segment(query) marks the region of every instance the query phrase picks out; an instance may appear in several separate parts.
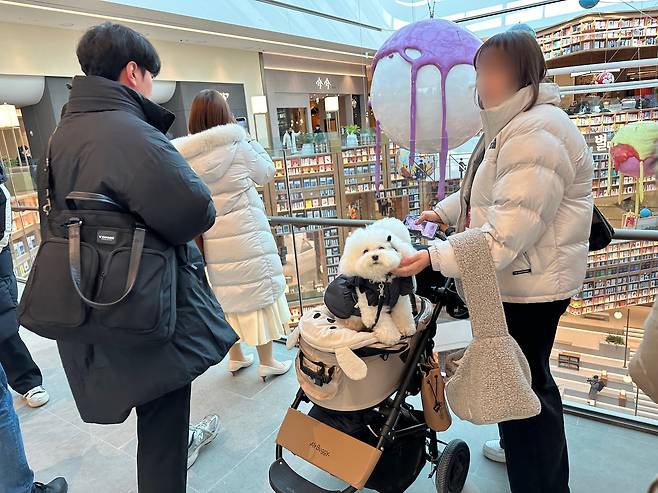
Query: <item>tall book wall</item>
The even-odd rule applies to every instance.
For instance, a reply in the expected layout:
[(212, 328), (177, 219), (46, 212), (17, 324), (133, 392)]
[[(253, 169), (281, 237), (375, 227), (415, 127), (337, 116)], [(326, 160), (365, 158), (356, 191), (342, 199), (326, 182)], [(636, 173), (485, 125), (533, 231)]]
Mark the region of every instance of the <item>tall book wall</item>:
[(586, 15), (566, 23), (543, 30), (538, 33), (537, 39), (547, 60), (584, 51), (615, 49), (650, 46), (655, 46), (657, 42), (657, 34), (658, 23), (655, 18), (656, 11), (644, 13), (626, 12), (626, 13)]
[[(637, 251), (630, 248), (631, 243), (616, 243), (604, 250), (590, 255), (588, 262), (588, 276), (579, 295), (574, 298), (569, 309), (570, 313), (578, 315), (607, 310), (616, 308), (653, 302), (655, 282), (658, 275), (658, 252), (650, 243), (642, 244), (642, 260), (636, 260)], [(592, 189), (593, 196), (597, 199), (613, 196), (624, 199), (634, 195), (637, 191), (638, 179), (628, 176), (621, 177), (615, 169), (609, 170), (609, 143), (620, 126), (632, 122), (644, 120), (658, 120), (658, 109), (639, 109), (596, 114), (571, 116), (571, 118), (583, 134), (592, 151), (594, 166)], [(644, 192), (656, 191), (656, 180), (652, 174), (644, 178)], [(626, 266), (617, 265), (623, 261), (631, 262)]]
[[(617, 171), (613, 168), (612, 175), (608, 177), (609, 154), (607, 150), (608, 142), (613, 138), (614, 134), (619, 127), (628, 123), (645, 120), (658, 120), (658, 109), (646, 109), (642, 110), (632, 110), (588, 115), (572, 116), (571, 118), (581, 131), (592, 151), (594, 160), (593, 192), (594, 198), (613, 196), (635, 194), (637, 186), (637, 178), (625, 176), (622, 182)], [(656, 191), (656, 181), (653, 175), (644, 177), (644, 191)], [(608, 185), (610, 181), (610, 192), (608, 192)]]
[(605, 249), (597, 252), (591, 252), (588, 257), (588, 266), (586, 278), (580, 293), (573, 297), (568, 310), (571, 314), (582, 315), (595, 312), (620, 308), (633, 305), (653, 303), (654, 296), (658, 293), (658, 245), (647, 241), (635, 241), (633, 242), (614, 242)]

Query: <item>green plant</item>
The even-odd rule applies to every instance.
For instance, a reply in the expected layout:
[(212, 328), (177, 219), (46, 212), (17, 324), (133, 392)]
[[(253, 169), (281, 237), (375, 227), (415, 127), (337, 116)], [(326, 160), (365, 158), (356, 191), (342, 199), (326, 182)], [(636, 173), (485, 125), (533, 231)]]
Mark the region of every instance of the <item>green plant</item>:
[(304, 144), (309, 144), (313, 143), (314, 139), (314, 135), (309, 133), (303, 133), (301, 137), (303, 145)]
[(348, 134), (355, 134), (359, 131), (360, 127), (358, 125), (354, 124), (350, 125), (347, 125), (345, 128)]
[(618, 335), (608, 334), (605, 340), (607, 343), (617, 345), (624, 345), (624, 341), (623, 337)]

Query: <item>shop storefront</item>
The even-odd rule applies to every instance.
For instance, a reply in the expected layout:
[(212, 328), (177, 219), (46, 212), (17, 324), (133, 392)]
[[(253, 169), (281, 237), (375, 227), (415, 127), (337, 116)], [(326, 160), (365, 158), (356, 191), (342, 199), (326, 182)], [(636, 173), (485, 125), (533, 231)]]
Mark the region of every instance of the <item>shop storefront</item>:
[(356, 125), (361, 128), (368, 127), (367, 109), (368, 95), (368, 83), (363, 65), (352, 65), (317, 66), (318, 70), (296, 69), (285, 70), (279, 60), (273, 61), (272, 57), (264, 57), (264, 82), (268, 102), (270, 131), (275, 149), (295, 147), (300, 148), (303, 142), (303, 134), (318, 133), (344, 133), (347, 126)]

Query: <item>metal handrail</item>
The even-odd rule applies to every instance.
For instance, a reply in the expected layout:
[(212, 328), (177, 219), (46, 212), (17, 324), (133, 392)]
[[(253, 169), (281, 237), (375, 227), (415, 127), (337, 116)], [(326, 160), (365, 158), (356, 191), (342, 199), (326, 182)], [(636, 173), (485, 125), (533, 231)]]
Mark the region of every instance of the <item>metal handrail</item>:
[[(310, 218), (282, 216), (271, 216), (267, 218), (271, 225), (294, 225), (303, 226), (310, 225), (332, 227), (362, 227), (372, 224), (374, 220), (335, 219), (321, 218)], [(614, 239), (628, 241), (658, 241), (658, 230), (617, 229), (614, 229)]]
[[(564, 412), (580, 417), (597, 420), (606, 423), (652, 434), (658, 435), (658, 427), (641, 419), (635, 419), (624, 416), (613, 415), (606, 413), (598, 413), (574, 403), (564, 402)], [(285, 225), (300, 226), (348, 227), (362, 227), (373, 223), (373, 220), (340, 219), (336, 218), (312, 218), (279, 216), (267, 217), (271, 226)], [(640, 240), (651, 241), (658, 241), (658, 231), (650, 230), (619, 229), (614, 231), (614, 240), (636, 241)], [(29, 211), (38, 212), (39, 208), (18, 206), (11, 209), (18, 212)], [(300, 289), (299, 305), (303, 309), (303, 302)], [(22, 278), (19, 282), (26, 282)]]
[[(362, 227), (373, 223), (373, 220), (338, 219), (339, 218), (310, 218), (283, 216), (269, 216), (268, 220), (271, 225), (319, 226), (332, 227)], [(618, 229), (614, 229), (614, 239), (628, 241), (658, 241), (658, 230)], [(31, 211), (36, 212), (40, 211), (37, 207), (21, 206), (12, 206), (13, 212), (27, 212)]]
[(327, 218), (307, 218), (299, 217), (277, 216), (268, 216), (268, 220), (271, 225), (317, 226), (334, 227), (361, 227), (369, 225), (375, 222), (374, 220), (359, 220), (349, 219)]

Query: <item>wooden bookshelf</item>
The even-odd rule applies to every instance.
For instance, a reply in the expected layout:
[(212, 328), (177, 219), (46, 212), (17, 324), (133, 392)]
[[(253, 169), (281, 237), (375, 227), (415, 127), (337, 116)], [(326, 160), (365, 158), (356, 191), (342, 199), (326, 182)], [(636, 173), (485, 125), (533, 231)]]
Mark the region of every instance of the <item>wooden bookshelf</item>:
[[(586, 141), (591, 148), (594, 160), (594, 170), (592, 188), (594, 198), (601, 198), (611, 196), (628, 196), (635, 194), (638, 179), (625, 175), (622, 184), (618, 173), (613, 167), (612, 175), (608, 176), (609, 153), (608, 149), (610, 140), (614, 137), (615, 132), (622, 126), (632, 122), (646, 120), (658, 120), (658, 109), (642, 109), (640, 110), (632, 110), (584, 115), (574, 115), (570, 117), (578, 127), (585, 137)], [(656, 178), (652, 175), (644, 178), (644, 192), (656, 191)], [(608, 181), (611, 181), (611, 190), (608, 194)]]
[(636, 12), (600, 13), (583, 15), (568, 22), (556, 25), (537, 32), (537, 39), (547, 60), (563, 57), (583, 52), (591, 53), (596, 51), (617, 50), (657, 46), (658, 36), (658, 23), (654, 18), (658, 12), (649, 10), (646, 14)]
[[(271, 214), (276, 215), (309, 218), (338, 218), (341, 205), (338, 174), (339, 170), (336, 160), (336, 153), (319, 153), (310, 155), (274, 158), (276, 170), (274, 181), (269, 185), (271, 198)], [(275, 234), (281, 236), (293, 233), (309, 233), (317, 247), (317, 267), (325, 284), (330, 282), (337, 276), (337, 267), (345, 235), (337, 228), (316, 226), (294, 227), (287, 225), (281, 225), (274, 228)]]
[[(344, 184), (346, 194), (375, 191), (376, 150), (375, 146), (360, 146), (341, 150), (341, 155)], [(382, 181), (385, 177), (383, 171), (386, 159), (383, 155), (382, 162)]]

